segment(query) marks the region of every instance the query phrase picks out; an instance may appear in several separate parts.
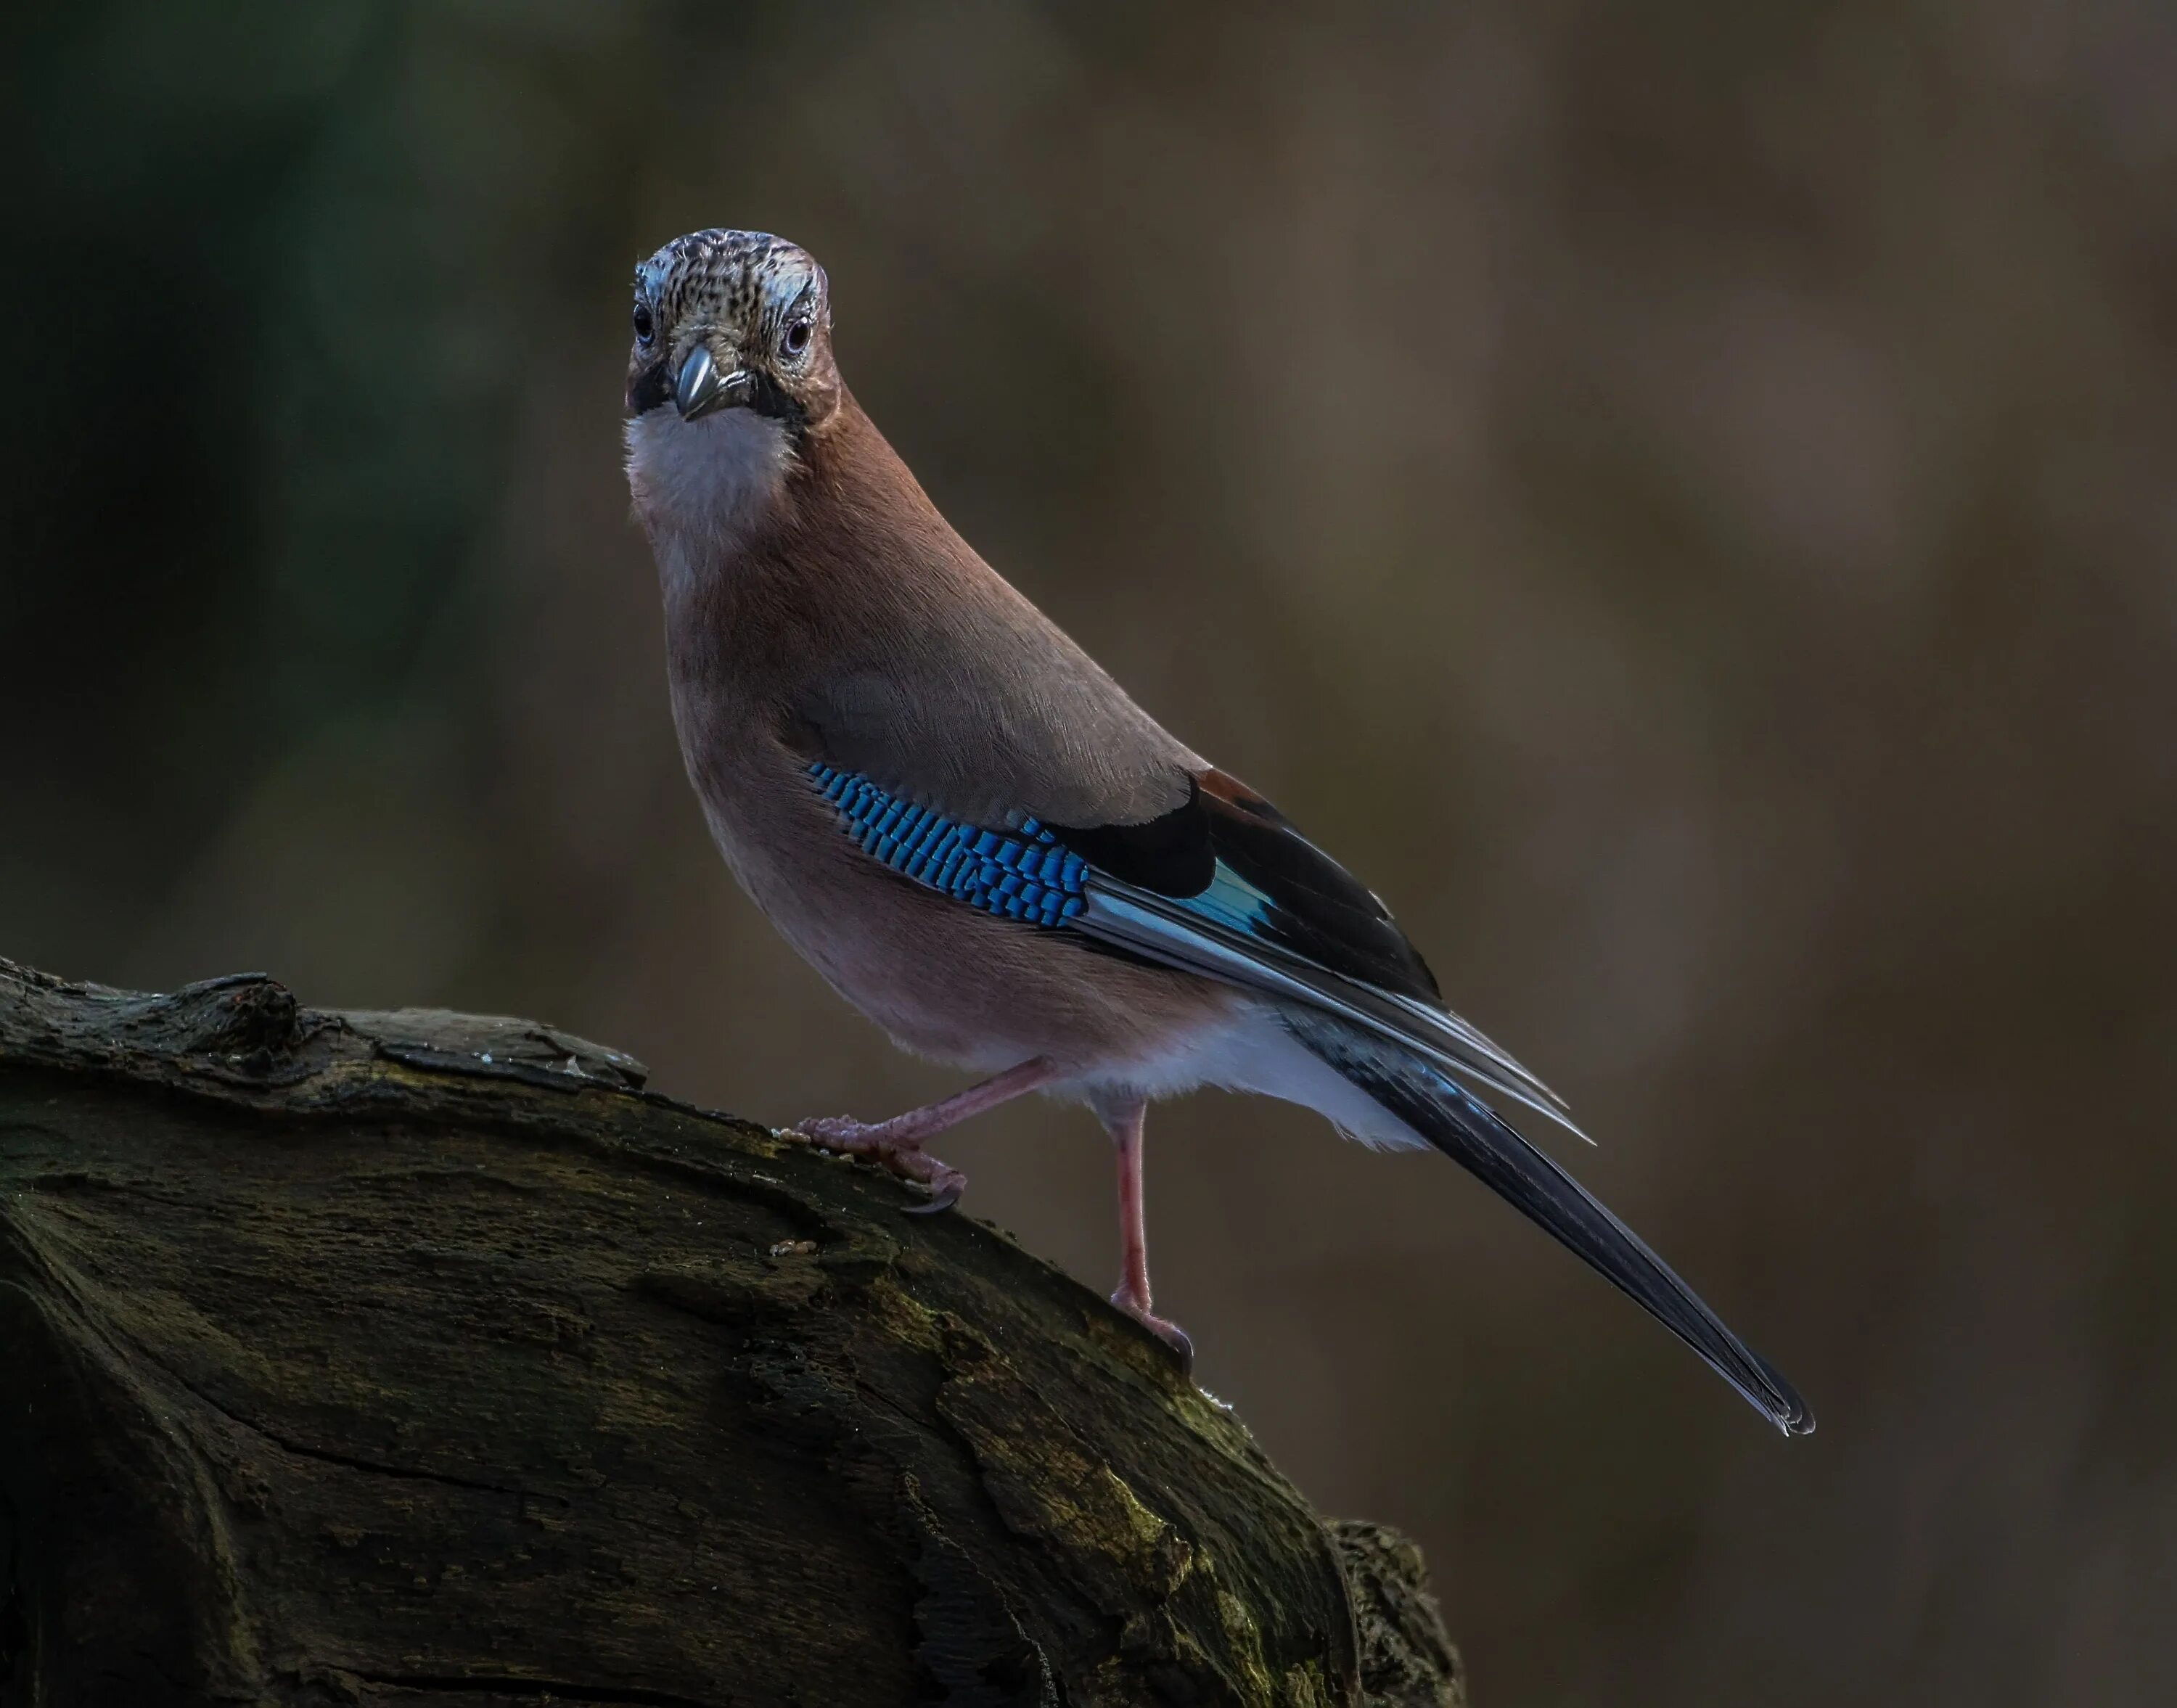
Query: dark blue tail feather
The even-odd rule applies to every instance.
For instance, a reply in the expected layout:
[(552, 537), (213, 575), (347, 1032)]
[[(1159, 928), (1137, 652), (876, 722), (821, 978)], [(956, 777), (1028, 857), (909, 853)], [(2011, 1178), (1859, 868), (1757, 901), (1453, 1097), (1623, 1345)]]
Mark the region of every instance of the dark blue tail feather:
[(1803, 1400), (1780, 1373), (1743, 1344), (1661, 1258), (1559, 1165), (1440, 1070), (1339, 1020), (1296, 1007), (1284, 1014), (1287, 1027), (1308, 1049), (1389, 1112), (1545, 1229), (1672, 1330), (1761, 1413), (1788, 1436), (1811, 1433), (1815, 1423)]

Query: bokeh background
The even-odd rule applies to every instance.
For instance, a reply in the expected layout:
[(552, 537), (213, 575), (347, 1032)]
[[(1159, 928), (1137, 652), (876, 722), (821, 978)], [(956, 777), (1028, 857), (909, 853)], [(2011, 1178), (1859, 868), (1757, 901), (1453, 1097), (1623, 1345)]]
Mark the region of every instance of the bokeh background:
[[(631, 264), (677, 232), (723, 222), (790, 234), (828, 263), (849, 380), (963, 533), (1191, 741), (1275, 799), (1392, 901), (1462, 1007), (1564, 1089), (1602, 1143), (1575, 1165), (1809, 1394), (1822, 1431), (1787, 1445), (1644, 1318), (1440, 1159), (1367, 1154), (1291, 1110), (1206, 1096), (1160, 1112), (1149, 1145), (1160, 1301), (1200, 1341), (1202, 1372), (1323, 1510), (1395, 1521), (1422, 1540), (1483, 1704), (2164, 1703), (2177, 1699), (2177, 12), (2148, 0), (1484, 1), (1433, 7), (136, 3), (15, 9), (6, 20), (0, 622), (0, 952), (69, 975), (149, 987), (262, 967), (319, 1004), (435, 1003), (537, 1014), (641, 1054), (669, 1092), (764, 1118), (887, 1110), (958, 1082), (901, 1057), (778, 946), (707, 847), (668, 726), (653, 570), (626, 514), (617, 440)], [(1116, 1247), (1105, 1144), (1084, 1115), (1039, 1105), (985, 1119), (949, 1143), (979, 1211), (1104, 1289)]]

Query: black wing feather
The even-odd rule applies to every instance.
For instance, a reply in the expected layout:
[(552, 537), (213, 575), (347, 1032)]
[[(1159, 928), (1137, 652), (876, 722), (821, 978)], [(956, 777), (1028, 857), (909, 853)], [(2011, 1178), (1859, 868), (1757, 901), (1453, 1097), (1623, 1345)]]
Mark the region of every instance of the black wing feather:
[(1272, 905), (1256, 928), (1262, 939), (1350, 979), (1434, 1006), (1443, 1001), (1438, 985), (1420, 953), (1375, 895), (1306, 838), (1275, 808), (1224, 772), (1212, 770), (1190, 780), (1187, 800), (1157, 818), (1137, 825), (1085, 827), (1047, 826), (1061, 842), (1114, 879), (1173, 900), (1190, 899), (1209, 889), (1219, 862), (1269, 898)]
[(1190, 778), (1187, 799), (1159, 817), (1132, 826), (1042, 827), (1094, 868), (1088, 911), (1073, 927), (1111, 947), (1285, 997), (1315, 1002), (1410, 1045), (1547, 1115), (1578, 1135), (1560, 1099), (1492, 1041), (1447, 1008), (1427, 962), (1372, 892), (1300, 833), (1274, 807), (1226, 773), (1211, 768)]

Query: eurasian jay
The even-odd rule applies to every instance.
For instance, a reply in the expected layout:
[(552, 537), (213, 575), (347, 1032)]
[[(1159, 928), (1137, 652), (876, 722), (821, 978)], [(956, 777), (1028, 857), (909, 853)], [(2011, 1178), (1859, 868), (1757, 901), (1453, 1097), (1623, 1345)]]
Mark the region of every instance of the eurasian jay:
[(835, 1116), (798, 1123), (818, 1145), (870, 1156), (931, 1190), (930, 1210), (954, 1203), (965, 1180), (925, 1147), (954, 1123), (1031, 1090), (1087, 1104), (1116, 1143), (1124, 1260), (1116, 1304), (1189, 1359), (1185, 1334), (1152, 1312), (1141, 1193), (1143, 1118), (1149, 1101), (1207, 1085), (1264, 1094), (1316, 1109), (1345, 1133), (1379, 1148), (1435, 1147), (1459, 1162), (1647, 1308), (1787, 1434), (1813, 1429), (1806, 1405), (1638, 1237), (1483, 1100), (1519, 1105), (1570, 1127), (1563, 1103), (1527, 1069), (1446, 1006), (1427, 964), (1378, 898), (1252, 790), (1176, 740), (958, 536), (843, 385), (834, 359), (827, 275), (800, 247), (761, 233), (709, 229), (668, 243), (637, 270), (625, 409), (628, 481), (661, 576), (672, 707), (685, 765), (718, 848), (756, 904), (832, 986), (908, 1050), (989, 1077), (947, 1100), (874, 1124)]

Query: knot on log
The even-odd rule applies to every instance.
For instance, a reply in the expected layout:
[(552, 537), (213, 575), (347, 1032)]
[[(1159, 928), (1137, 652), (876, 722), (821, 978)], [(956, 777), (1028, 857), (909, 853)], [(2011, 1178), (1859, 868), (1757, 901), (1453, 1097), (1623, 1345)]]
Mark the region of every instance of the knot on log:
[(76, 986), (0, 961), (0, 1705), (621, 1703), (698, 1708), (728, 1704), (1441, 1705), (1464, 1701), (1460, 1671), (1411, 1545), (1377, 1526), (1319, 1521), (1228, 1411), (1187, 1383), (1161, 1344), (1089, 1291), (969, 1217), (903, 1218), (910, 1197), (889, 1176), (648, 1091), (639, 1061), (532, 1022), (420, 1012), (320, 1013), (261, 975), (214, 980), (162, 997)]
[(263, 974), (235, 974), (188, 985), (169, 998), (136, 999), (126, 1004), (128, 1020), (155, 1038), (170, 1031), (177, 1053), (199, 1056), (221, 1056), (248, 1062), (259, 1078), (268, 1074), (274, 1054), (288, 1052), (303, 1034), (301, 1007), (286, 988)]

